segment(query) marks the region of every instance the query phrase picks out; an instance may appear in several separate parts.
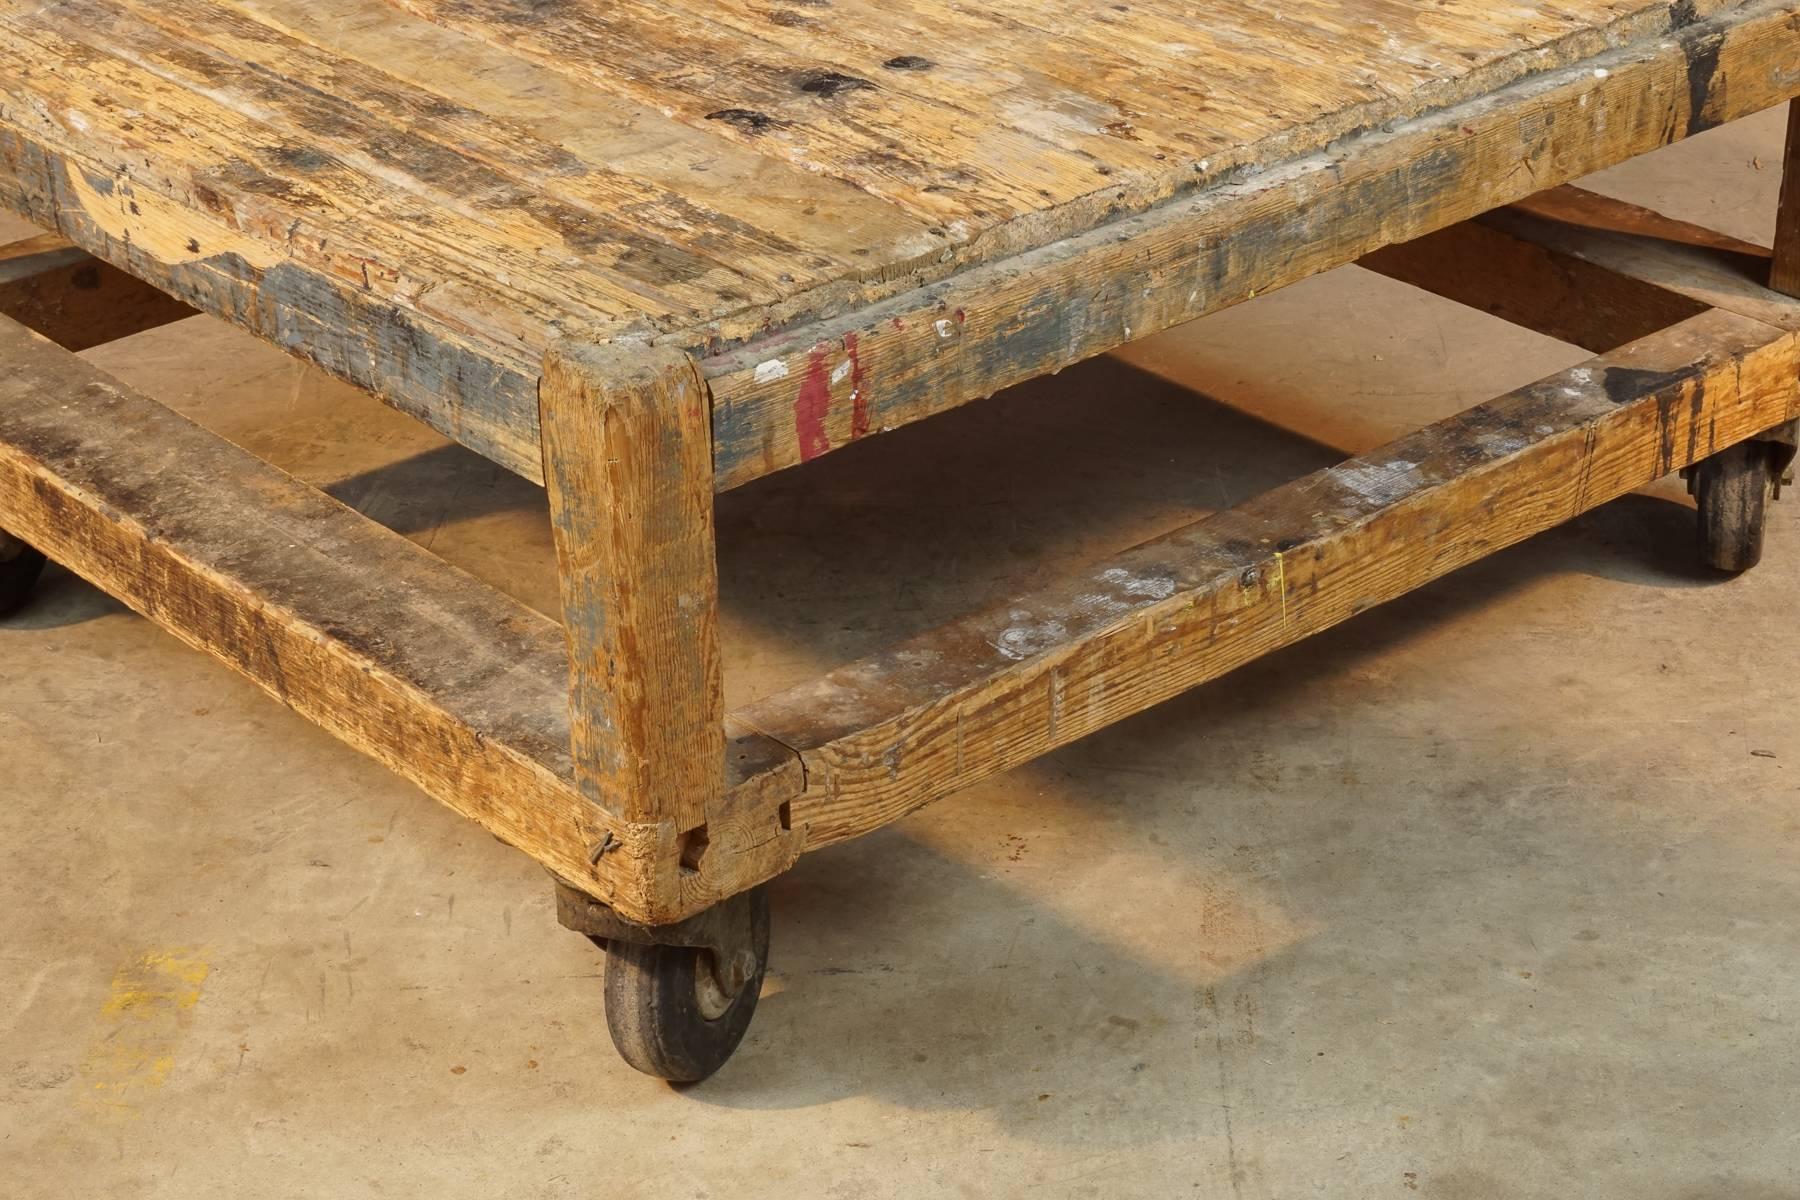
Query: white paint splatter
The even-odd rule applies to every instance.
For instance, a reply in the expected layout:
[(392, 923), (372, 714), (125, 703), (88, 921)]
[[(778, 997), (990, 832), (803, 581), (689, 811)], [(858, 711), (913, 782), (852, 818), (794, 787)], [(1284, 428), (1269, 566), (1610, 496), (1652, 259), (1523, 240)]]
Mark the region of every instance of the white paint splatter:
[(1135, 575), (1124, 568), (1114, 567), (1101, 572), (1098, 577), (1100, 581), (1129, 596), (1157, 599), (1166, 599), (1177, 590), (1177, 582), (1167, 577)]
[(757, 365), (754, 372), (754, 379), (756, 383), (766, 383), (785, 378), (789, 375), (789, 371), (784, 361), (777, 359), (771, 359)]
[(1036, 620), (1028, 610), (1016, 609), (1009, 614), (1011, 621), (1018, 622), (1002, 632), (992, 644), (1001, 655), (1013, 661), (1020, 661), (1068, 641), (1068, 632), (1064, 623), (1054, 618)]
[(1492, 457), (1503, 457), (1518, 453), (1532, 445), (1531, 439), (1516, 433), (1494, 431), (1480, 435), (1478, 443), (1482, 449)]
[(951, 321), (947, 319), (939, 319), (934, 322), (934, 327), (940, 339), (949, 339), (953, 333), (953, 325)]
[(847, 358), (833, 370), (830, 380), (833, 385), (840, 384), (850, 373), (853, 366)]
[(1403, 460), (1396, 460), (1390, 463), (1376, 464), (1346, 464), (1330, 469), (1333, 476), (1348, 490), (1365, 500), (1379, 504), (1389, 503), (1403, 495), (1422, 480), (1417, 464)]

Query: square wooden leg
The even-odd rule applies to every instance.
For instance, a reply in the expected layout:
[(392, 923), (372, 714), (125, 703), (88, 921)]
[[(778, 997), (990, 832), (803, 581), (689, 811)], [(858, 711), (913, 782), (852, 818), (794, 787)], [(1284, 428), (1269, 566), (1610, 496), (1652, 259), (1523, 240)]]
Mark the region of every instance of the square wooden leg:
[[(705, 386), (692, 360), (677, 352), (645, 348), (565, 346), (548, 355), (540, 396), (543, 450), (571, 665), (572, 748), (579, 787), (586, 796), (628, 822), (670, 826), (678, 838), (703, 840), (707, 809), (723, 790), (724, 710), (720, 659), (709, 406)], [(683, 844), (683, 853), (692, 858), (703, 847)]]
[(1789, 120), (1784, 162), (1784, 173), (1770, 281), (1771, 289), (1790, 296), (1800, 297), (1800, 100), (1789, 104)]

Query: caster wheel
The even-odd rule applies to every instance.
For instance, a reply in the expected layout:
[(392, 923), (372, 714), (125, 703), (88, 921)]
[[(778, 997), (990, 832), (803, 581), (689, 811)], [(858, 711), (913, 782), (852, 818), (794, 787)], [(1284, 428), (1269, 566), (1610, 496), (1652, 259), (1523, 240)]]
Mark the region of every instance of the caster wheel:
[(1747, 440), (1701, 461), (1693, 468), (1691, 487), (1697, 502), (1699, 521), (1699, 551), (1703, 564), (1724, 572), (1739, 573), (1756, 566), (1762, 555), (1766, 510), (1777, 478), (1776, 445)]
[(24, 607), (46, 564), (44, 554), (0, 531), (0, 619), (11, 617)]
[(748, 945), (739, 949), (736, 963), (721, 963), (715, 951), (685, 946), (637, 944), (616, 939), (606, 941), (605, 1012), (612, 1039), (621, 1056), (638, 1071), (673, 1082), (695, 1082), (711, 1076), (735, 1052), (755, 1012), (766, 968), (769, 944), (769, 907), (765, 889), (757, 888), (723, 903), (747, 907)]

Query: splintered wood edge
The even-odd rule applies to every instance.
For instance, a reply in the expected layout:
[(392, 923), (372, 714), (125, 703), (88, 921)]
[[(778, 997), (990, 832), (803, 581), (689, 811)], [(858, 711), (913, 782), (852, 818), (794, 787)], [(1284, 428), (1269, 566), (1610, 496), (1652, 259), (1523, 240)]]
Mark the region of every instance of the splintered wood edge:
[(966, 784), (1011, 768), (1555, 525), (1798, 415), (1795, 333), (1716, 310), (1201, 521), (740, 711), (744, 722), (798, 751), (805, 763), (807, 792), (791, 805), (809, 850), (870, 831)]
[[(568, 660), (559, 625), (122, 384), (14, 321), (0, 320), (0, 512), (1, 525), (197, 648), (210, 652), (292, 708), (633, 920), (662, 923), (688, 914), (681, 906), (738, 880), (680, 881), (673, 825), (622, 820), (607, 805), (584, 799), (574, 785), (567, 704)], [(801, 771), (791, 752), (727, 720), (721, 821), (728, 827), (740, 805), (777, 806), (773, 791), (799, 792)], [(767, 852), (751, 861), (773, 873), (777, 860)]]
[[(1800, 55), (1794, 0), (1764, 0), (1646, 45), (1635, 44), (1385, 131), (1368, 132), (1313, 155), (843, 315), (781, 331), (750, 345), (712, 354), (701, 363), (714, 394), (717, 484), (722, 490), (813, 458), (875, 432), (909, 423), (1354, 260), (1385, 245), (1407, 241), (1782, 101), (1800, 91), (1800, 76), (1788, 69)], [(707, 331), (702, 328), (660, 340), (706, 354)]]

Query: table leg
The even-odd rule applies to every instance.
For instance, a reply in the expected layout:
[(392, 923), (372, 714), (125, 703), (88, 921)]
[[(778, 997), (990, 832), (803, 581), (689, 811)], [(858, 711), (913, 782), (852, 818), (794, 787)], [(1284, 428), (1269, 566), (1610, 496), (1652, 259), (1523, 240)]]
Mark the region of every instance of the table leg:
[(1800, 297), (1800, 100), (1789, 104), (1789, 120), (1784, 160), (1784, 174), (1778, 218), (1770, 283), (1771, 289), (1795, 297)]

